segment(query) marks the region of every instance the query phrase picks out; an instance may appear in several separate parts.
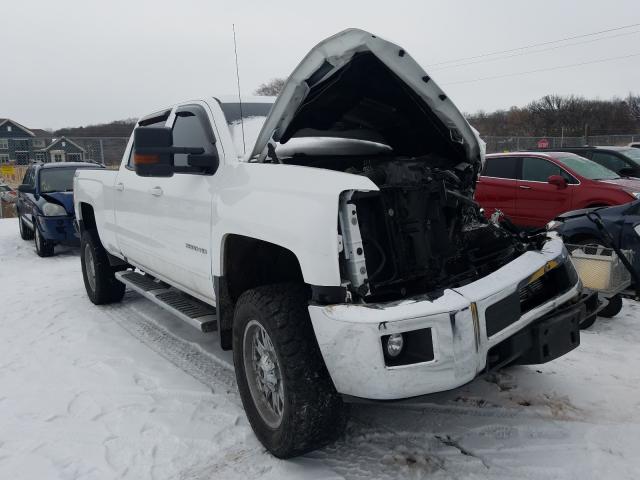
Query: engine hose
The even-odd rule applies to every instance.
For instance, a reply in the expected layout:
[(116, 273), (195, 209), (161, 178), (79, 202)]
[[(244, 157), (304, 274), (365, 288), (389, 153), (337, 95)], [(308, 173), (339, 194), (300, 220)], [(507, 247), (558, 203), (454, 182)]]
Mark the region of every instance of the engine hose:
[(367, 241), (373, 244), (380, 254), (381, 258), (381, 261), (379, 266), (373, 274), (369, 276), (369, 280), (373, 280), (377, 275), (379, 275), (385, 266), (387, 261), (387, 258), (380, 244), (375, 239), (371, 238), (367, 240)]

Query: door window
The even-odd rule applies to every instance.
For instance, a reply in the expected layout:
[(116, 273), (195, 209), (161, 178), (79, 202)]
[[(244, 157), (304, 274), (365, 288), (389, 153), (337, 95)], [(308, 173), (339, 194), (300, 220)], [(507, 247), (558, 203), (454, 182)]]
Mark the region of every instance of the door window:
[(593, 152), (592, 160), (609, 169), (617, 173), (620, 169), (629, 167), (626, 162), (622, 159), (609, 153), (595, 151), (597, 152)]
[(493, 158), (487, 158), (485, 162), (485, 167), (483, 172), (483, 176), (506, 179), (517, 179), (517, 169), (518, 157), (495, 157)]
[(553, 175), (560, 175), (566, 178), (566, 175), (562, 169), (553, 163), (541, 158), (535, 157), (524, 157), (522, 165), (522, 180), (526, 181), (547, 182), (549, 177)]
[[(195, 105), (189, 105), (178, 108), (176, 112), (176, 118), (173, 129), (173, 144), (177, 147), (185, 147), (204, 148), (204, 154), (215, 154), (216, 152), (214, 136), (207, 116), (205, 111), (201, 106)], [(202, 172), (201, 168), (188, 166), (188, 154), (175, 154), (174, 159), (175, 173)]]
[(34, 171), (32, 167), (28, 168), (23, 179), (22, 183), (25, 184), (32, 186), (35, 186)]

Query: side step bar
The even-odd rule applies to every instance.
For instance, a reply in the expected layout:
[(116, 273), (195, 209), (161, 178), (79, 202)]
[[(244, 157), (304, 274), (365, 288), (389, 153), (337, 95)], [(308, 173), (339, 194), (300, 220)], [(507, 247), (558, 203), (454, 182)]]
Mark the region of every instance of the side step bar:
[(217, 317), (215, 308), (191, 297), (165, 283), (143, 274), (130, 271), (121, 271), (115, 273), (116, 278), (125, 285), (196, 328), (203, 332), (209, 332), (217, 330)]

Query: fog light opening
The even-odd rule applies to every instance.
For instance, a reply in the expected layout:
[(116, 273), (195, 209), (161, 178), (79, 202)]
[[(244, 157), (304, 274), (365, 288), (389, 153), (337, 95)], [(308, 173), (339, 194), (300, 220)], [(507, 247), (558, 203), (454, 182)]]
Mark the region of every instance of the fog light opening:
[(396, 333), (389, 336), (386, 347), (387, 353), (389, 357), (394, 358), (398, 357), (402, 352), (404, 345), (404, 336), (400, 333)]

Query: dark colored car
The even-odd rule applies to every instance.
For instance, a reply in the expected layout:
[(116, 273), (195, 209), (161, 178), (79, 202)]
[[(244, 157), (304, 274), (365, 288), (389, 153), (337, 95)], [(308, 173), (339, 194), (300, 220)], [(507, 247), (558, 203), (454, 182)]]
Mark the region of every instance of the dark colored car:
[(7, 203), (14, 203), (16, 198), (17, 192), (14, 190), (9, 186), (5, 184), (0, 184), (0, 201), (3, 201)]
[(591, 147), (569, 147), (556, 150), (558, 151), (571, 152), (589, 159), (615, 172), (622, 177), (636, 177), (640, 178), (640, 149), (630, 147), (630, 146), (621, 147), (611, 146), (593, 146)]
[(558, 215), (571, 210), (600, 206), (610, 206), (628, 203), (640, 197), (640, 179), (621, 178), (615, 173), (585, 158), (571, 153), (559, 152), (536, 153), (532, 152), (510, 153), (488, 155), (476, 188), (475, 198), (485, 210), (485, 214), (489, 216), (496, 210), (500, 210), (517, 225), (527, 228), (541, 228)]
[(79, 240), (73, 224), (74, 220), (73, 191), (73, 179), (77, 169), (92, 168), (105, 168), (97, 164), (74, 162), (65, 163), (37, 164), (31, 166), (27, 169), (22, 185), (19, 186), (16, 207), (21, 238), (25, 240), (35, 239), (36, 252), (40, 257), (53, 256), (55, 244), (79, 245)]
[[(593, 208), (567, 212), (559, 216), (548, 224), (548, 229), (559, 233), (567, 244), (579, 245), (608, 246), (607, 242), (598, 227), (585, 215), (589, 212), (597, 212), (603, 222), (606, 229), (612, 237), (617, 247), (624, 250), (631, 250), (635, 253), (632, 262), (635, 271), (640, 273), (640, 201), (636, 201), (621, 206)], [(618, 295), (610, 299), (610, 303), (600, 315), (609, 317), (615, 315), (622, 307), (621, 297)], [(631, 289), (636, 288), (632, 284)]]

